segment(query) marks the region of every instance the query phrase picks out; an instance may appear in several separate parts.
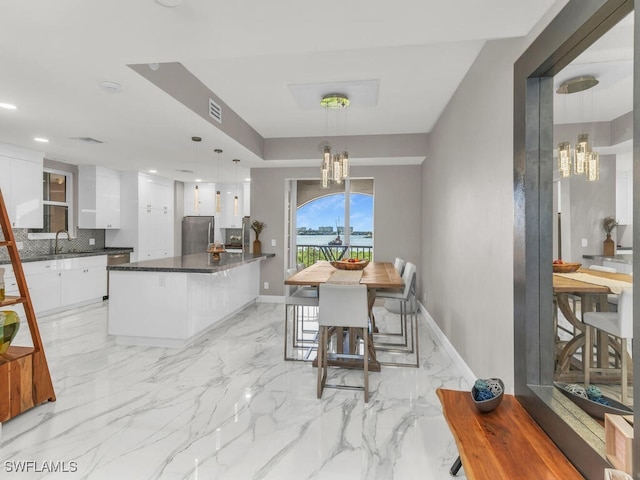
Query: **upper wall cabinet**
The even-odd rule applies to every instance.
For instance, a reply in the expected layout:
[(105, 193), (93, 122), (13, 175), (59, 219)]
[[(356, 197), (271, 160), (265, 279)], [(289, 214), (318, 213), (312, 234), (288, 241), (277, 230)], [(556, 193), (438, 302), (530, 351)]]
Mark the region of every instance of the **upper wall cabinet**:
[(120, 173), (103, 167), (92, 165), (82, 165), (78, 166), (79, 174), (79, 186), (78, 201), (79, 205), (78, 224), (79, 228), (105, 229), (120, 228)]
[[(215, 206), (216, 185), (211, 183), (184, 183), (184, 216), (215, 216)], [(197, 195), (196, 194), (196, 185), (198, 186)]]
[(0, 186), (7, 208), (12, 228), (43, 228), (43, 190), (42, 186), (43, 170), (43, 153), (8, 145), (0, 144)]

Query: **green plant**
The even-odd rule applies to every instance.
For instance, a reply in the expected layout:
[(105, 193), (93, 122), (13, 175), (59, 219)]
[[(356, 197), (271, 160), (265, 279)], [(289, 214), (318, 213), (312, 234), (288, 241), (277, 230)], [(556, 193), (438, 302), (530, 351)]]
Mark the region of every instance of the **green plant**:
[(259, 221), (255, 220), (251, 223), (251, 227), (255, 233), (256, 237), (256, 240), (259, 240), (259, 236), (260, 234), (266, 226), (267, 225), (263, 222)]
[(602, 226), (604, 230), (607, 235), (610, 235), (612, 231), (618, 224), (617, 220), (612, 216), (608, 216), (604, 218), (602, 222)]

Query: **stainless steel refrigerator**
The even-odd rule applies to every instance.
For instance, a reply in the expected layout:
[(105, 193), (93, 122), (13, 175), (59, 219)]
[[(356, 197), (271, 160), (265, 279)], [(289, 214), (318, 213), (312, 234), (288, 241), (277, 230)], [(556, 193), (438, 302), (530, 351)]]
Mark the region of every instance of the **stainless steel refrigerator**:
[(182, 223), (182, 255), (206, 252), (209, 244), (214, 241), (214, 227), (215, 217), (211, 216), (184, 216)]

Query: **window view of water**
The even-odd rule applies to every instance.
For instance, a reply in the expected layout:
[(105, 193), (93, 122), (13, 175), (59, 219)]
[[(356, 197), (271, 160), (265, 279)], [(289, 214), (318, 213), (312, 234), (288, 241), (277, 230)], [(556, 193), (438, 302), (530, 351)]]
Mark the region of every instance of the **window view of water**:
[[(336, 235), (302, 235), (298, 234), (296, 241), (297, 245), (328, 245), (329, 241), (335, 240)], [(367, 238), (363, 235), (350, 235), (349, 245), (358, 246), (373, 246), (373, 238)], [(345, 238), (341, 234), (341, 238), (345, 243)]]

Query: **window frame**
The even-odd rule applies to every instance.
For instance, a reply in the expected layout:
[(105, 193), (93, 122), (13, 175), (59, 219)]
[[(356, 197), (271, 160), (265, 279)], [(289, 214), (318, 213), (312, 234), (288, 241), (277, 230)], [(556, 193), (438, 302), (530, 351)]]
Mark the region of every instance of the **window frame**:
[[(60, 202), (45, 200), (43, 198), (43, 218), (45, 214), (45, 207), (46, 205), (67, 207), (68, 230), (73, 238), (75, 230), (73, 196), (73, 185), (74, 177), (73, 172), (45, 167), (43, 169), (43, 182), (44, 180), (44, 173), (50, 173), (65, 176), (66, 196), (67, 202)], [(55, 239), (56, 235), (56, 232), (32, 232), (30, 228), (28, 234), (28, 239), (32, 240), (47, 239)], [(43, 221), (43, 226), (47, 223)]]

